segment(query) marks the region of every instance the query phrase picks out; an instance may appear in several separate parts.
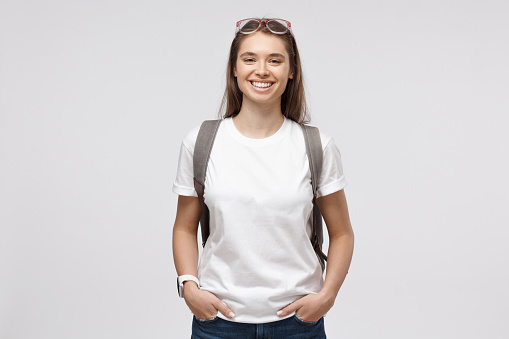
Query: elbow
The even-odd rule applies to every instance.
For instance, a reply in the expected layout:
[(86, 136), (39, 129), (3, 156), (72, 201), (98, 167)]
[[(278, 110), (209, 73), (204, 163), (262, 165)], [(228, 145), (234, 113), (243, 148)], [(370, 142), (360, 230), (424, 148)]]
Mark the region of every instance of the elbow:
[(329, 240), (330, 242), (335, 241), (348, 242), (352, 244), (353, 245), (355, 237), (354, 234), (353, 230), (350, 227), (350, 230), (343, 232), (331, 235), (330, 233), (329, 238)]

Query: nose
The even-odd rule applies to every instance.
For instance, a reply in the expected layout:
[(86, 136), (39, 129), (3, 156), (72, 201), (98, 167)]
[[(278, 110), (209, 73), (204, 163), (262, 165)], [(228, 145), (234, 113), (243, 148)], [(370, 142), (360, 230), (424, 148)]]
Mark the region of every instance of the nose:
[(262, 76), (267, 76), (269, 73), (266, 67), (265, 63), (260, 63), (255, 72), (257, 75)]

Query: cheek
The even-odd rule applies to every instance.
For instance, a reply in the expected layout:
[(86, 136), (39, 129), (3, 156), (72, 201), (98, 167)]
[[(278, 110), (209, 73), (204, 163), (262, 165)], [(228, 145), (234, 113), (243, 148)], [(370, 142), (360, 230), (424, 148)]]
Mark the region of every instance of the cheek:
[(292, 67), (288, 66), (287, 73), (288, 74), (287, 78), (291, 78), (289, 77), (293, 75), (292, 74), (291, 68)]
[(241, 78), (246, 75), (244, 74), (246, 73), (244, 68), (242, 66), (240, 67), (236, 67), (236, 74), (237, 78)]
[(289, 69), (285, 71), (284, 71), (279, 74), (279, 77), (281, 81), (288, 81), (291, 74), (289, 70)]
[(238, 62), (234, 65), (233, 71), (234, 69), (234, 75), (238, 77), (240, 72), (241, 74), (242, 72), (242, 65), (239, 65)]

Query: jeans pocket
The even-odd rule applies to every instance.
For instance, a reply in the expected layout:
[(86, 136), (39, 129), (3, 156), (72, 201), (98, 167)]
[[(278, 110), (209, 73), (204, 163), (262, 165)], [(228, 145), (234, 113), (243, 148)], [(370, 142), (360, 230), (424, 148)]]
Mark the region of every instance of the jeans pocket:
[(318, 319), (320, 320), (314, 321), (307, 321), (303, 320), (297, 316), (296, 312), (294, 315), (294, 319), (298, 322), (302, 324), (311, 325), (317, 324), (322, 318)]
[(203, 319), (197, 318), (195, 315), (194, 317), (198, 322), (203, 323), (209, 323), (214, 321), (218, 319), (218, 316), (217, 315), (209, 319)]

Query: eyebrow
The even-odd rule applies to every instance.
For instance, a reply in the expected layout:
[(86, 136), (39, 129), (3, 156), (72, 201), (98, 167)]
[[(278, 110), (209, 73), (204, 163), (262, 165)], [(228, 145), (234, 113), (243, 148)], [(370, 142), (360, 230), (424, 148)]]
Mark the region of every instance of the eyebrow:
[[(256, 53), (252, 52), (244, 52), (238, 57), (241, 58), (247, 56), (256, 56)], [(267, 56), (272, 57), (278, 57), (284, 59), (285, 59), (285, 56), (279, 53), (272, 53)]]

